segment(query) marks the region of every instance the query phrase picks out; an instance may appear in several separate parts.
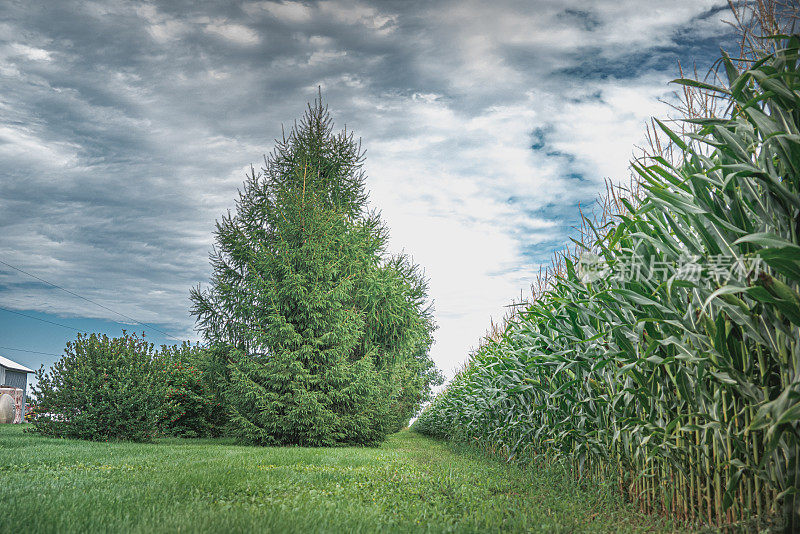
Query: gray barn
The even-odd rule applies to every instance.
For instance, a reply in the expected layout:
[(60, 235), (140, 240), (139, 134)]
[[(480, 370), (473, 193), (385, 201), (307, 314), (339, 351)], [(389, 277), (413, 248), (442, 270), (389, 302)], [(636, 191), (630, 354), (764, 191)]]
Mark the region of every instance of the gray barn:
[(0, 356), (0, 386), (8, 386), (21, 389), (23, 391), (22, 398), (22, 416), (24, 421), (26, 398), (27, 374), (35, 372), (24, 366), (2, 356)]

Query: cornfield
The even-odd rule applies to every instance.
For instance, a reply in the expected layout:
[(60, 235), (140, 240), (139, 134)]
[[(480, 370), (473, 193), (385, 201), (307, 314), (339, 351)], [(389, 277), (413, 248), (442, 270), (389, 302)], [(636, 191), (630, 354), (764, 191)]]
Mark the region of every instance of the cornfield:
[(610, 195), (614, 218), (583, 219), (587, 234), (576, 242), (577, 251), (561, 257), (563, 268), (551, 272), (530, 302), (521, 307), (471, 355), (471, 359), (414, 424), (416, 431), (438, 437), (472, 442), (517, 458), (566, 464), (577, 476), (616, 485), (645, 512), (667, 514), (690, 525), (721, 525), (760, 519), (781, 521), (786, 531), (800, 531), (800, 186), (800, 38), (777, 35), (771, 52), (746, 65), (723, 54), (725, 84), (682, 79), (677, 82), (713, 96), (722, 114), (691, 119), (682, 133), (675, 133), (663, 123), (655, 122), (669, 139), (677, 158), (656, 154), (631, 164), (636, 174), (636, 195)]

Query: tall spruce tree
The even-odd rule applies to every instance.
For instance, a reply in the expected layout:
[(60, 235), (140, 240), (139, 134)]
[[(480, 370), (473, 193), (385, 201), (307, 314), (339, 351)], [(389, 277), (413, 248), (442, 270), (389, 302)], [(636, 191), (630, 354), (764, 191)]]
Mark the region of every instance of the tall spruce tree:
[(368, 212), (362, 150), (351, 132), (333, 133), (333, 123), (320, 96), (290, 133), (279, 142), (259, 174), (252, 169), (239, 193), (235, 214), (228, 213), (216, 224), (216, 245), (211, 255), (213, 274), (208, 289), (194, 288), (190, 295), (198, 325), (225, 365), (223, 395), (229, 409), (231, 431), (246, 443), (314, 445), (375, 444), (409, 420), (439, 376), (428, 356), (434, 325), (427, 299), (427, 285), (418, 267), (405, 257), (386, 255), (387, 231), (376, 212)]

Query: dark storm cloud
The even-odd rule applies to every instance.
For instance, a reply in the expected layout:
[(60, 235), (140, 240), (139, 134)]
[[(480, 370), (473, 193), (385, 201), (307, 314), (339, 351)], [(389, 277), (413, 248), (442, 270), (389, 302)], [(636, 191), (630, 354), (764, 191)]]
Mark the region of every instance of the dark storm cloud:
[[(705, 57), (725, 30), (718, 21), (717, 2), (684, 2), (644, 15), (642, 2), (522, 2), (409, 1), (361, 2), (334, 0), (325, 2), (5, 2), (0, 27), (0, 258), (140, 319), (166, 325), (174, 332), (185, 334), (193, 323), (187, 312), (189, 287), (206, 279), (214, 220), (232, 205), (246, 167), (269, 152), (282, 124), (291, 125), (320, 85), (337, 121), (364, 136), (372, 188), (400, 236), (414, 236), (423, 215), (488, 228), (519, 244), (518, 257), (499, 257), (502, 273), (535, 263), (567, 233), (563, 220), (578, 200), (591, 199), (606, 171), (620, 166), (583, 151), (574, 121), (613, 105), (622, 88), (610, 81), (625, 79), (658, 97), (673, 62), (688, 53)], [(104, 312), (27, 280), (18, 273), (0, 267), (0, 303), (9, 307), (94, 317)], [(637, 107), (626, 120), (628, 131), (652, 110)]]

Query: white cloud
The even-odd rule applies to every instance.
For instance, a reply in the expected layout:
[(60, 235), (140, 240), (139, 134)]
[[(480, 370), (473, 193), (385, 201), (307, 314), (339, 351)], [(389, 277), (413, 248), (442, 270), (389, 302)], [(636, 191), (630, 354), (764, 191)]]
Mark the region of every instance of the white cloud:
[(207, 33), (213, 34), (224, 38), (235, 43), (242, 45), (255, 45), (261, 40), (257, 32), (245, 25), (234, 23), (229, 23), (223, 20), (217, 19), (207, 25), (204, 29)]
[(39, 137), (31, 128), (26, 128), (16, 125), (0, 125), (0, 158), (9, 160), (16, 159), (27, 166), (56, 170), (61, 170), (74, 167), (78, 161), (77, 152), (79, 145), (61, 142), (57, 143), (49, 142)]
[[(643, 4), (634, 0), (612, 1), (599, 4), (595, 9), (603, 23), (603, 32), (596, 32), (603, 45), (610, 46), (613, 52), (616, 48), (617, 53), (626, 53), (626, 48), (631, 46), (642, 47), (662, 46), (671, 42), (674, 30), (688, 27), (697, 16), (715, 8), (726, 6), (725, 0), (698, 0), (690, 2), (672, 2)], [(718, 21), (723, 16), (715, 16), (710, 26), (718, 30), (723, 27)]]
[(374, 7), (363, 3), (349, 0), (326, 0), (318, 3), (318, 9), (323, 16), (331, 18), (343, 24), (351, 25), (356, 24), (363, 26), (369, 29), (382, 34), (388, 34), (394, 31), (398, 16), (392, 13), (383, 13)]
[(33, 61), (52, 61), (51, 52), (43, 49), (26, 45), (19, 43), (12, 43), (9, 47), (9, 56), (20, 56)]
[(337, 51), (329, 50), (323, 50), (321, 51), (315, 51), (309, 56), (308, 63), (310, 65), (316, 65), (328, 63), (347, 56), (347, 52), (342, 50)]
[(300, 2), (294, 2), (290, 1), (284, 2), (265, 1), (261, 2), (253, 2), (245, 4), (243, 8), (247, 13), (252, 15), (264, 10), (272, 16), (282, 21), (292, 23), (298, 23), (310, 20), (312, 15), (312, 9)]
[(162, 44), (181, 38), (190, 31), (190, 25), (183, 21), (177, 20), (159, 11), (156, 6), (149, 4), (143, 4), (136, 8), (137, 15), (148, 22), (147, 30), (154, 40)]
[[(188, 287), (209, 277), (207, 254), (213, 242), (213, 221), (231, 207), (250, 161), (257, 165), (279, 135), (281, 122), (290, 126), (321, 85), (337, 127), (345, 124), (364, 140), (372, 205), (381, 210), (391, 229), (391, 248), (408, 252), (427, 270), (439, 324), (433, 358), (448, 373), (461, 364), (493, 319), (501, 319), (508, 303), (526, 289), (551, 248), (565, 241), (579, 201), (592, 200), (606, 177), (625, 181), (633, 144), (641, 141), (646, 118), (666, 111), (658, 99), (671, 93), (663, 61), (646, 64), (656, 54), (724, 33), (723, 14), (700, 17), (722, 2), (679, 0), (662, 9), (644, 1), (552, 2), (454, 0), (450, 2), (395, 4), (391, 10), (352, 0), (329, 0), (321, 2), (250, 2), (238, 9), (202, 5), (177, 12), (170, 3), (89, 5), (89, 19), (77, 3), (65, 25), (83, 28), (64, 39), (51, 24), (19, 14), (0, 26), (0, 74), (5, 88), (0, 96), (0, 165), (8, 174), (0, 179), (0, 257), (144, 321), (167, 324), (175, 334), (189, 335)], [(120, 319), (66, 295), (24, 283), (20, 275), (0, 270), (0, 304), (16, 308)]]
[(188, 25), (178, 21), (171, 20), (167, 20), (161, 23), (151, 25), (148, 30), (156, 41), (163, 43), (179, 38), (188, 31)]

